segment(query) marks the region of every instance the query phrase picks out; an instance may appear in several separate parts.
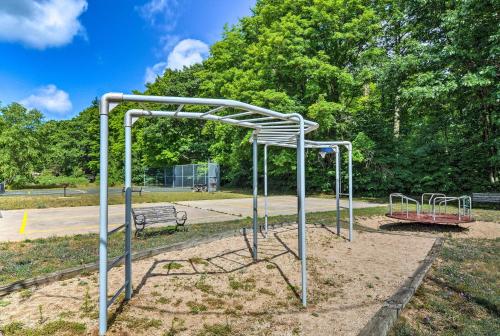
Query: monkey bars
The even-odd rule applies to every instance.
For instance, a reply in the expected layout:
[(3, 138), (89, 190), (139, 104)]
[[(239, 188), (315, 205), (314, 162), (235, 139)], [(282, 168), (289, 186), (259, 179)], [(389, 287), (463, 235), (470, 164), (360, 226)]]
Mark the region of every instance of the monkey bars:
[[(131, 248), (132, 171), (132, 125), (140, 117), (165, 117), (215, 121), (252, 129), (253, 167), (253, 247), (252, 252), (254, 260), (258, 260), (258, 215), (257, 211), (258, 175), (258, 145), (264, 145), (266, 162), (268, 145), (295, 148), (297, 152), (297, 171), (298, 223), (299, 249), (301, 262), (302, 302), (303, 306), (307, 306), (307, 283), (306, 262), (307, 258), (305, 234), (305, 148), (315, 148), (344, 145), (348, 148), (351, 157), (351, 144), (346, 142), (314, 142), (305, 140), (305, 135), (319, 127), (317, 123), (303, 119), (302, 115), (295, 113), (286, 114), (233, 100), (200, 98), (171, 97), (136, 95), (117, 93), (107, 93), (101, 97), (100, 104), (100, 200), (99, 221), (100, 225), (99, 236), (99, 335), (105, 335), (107, 328), (107, 309), (124, 290), (126, 301), (132, 297)], [(163, 107), (167, 110), (132, 109), (128, 111), (125, 116), (125, 224), (118, 228), (108, 232), (108, 113), (118, 104), (123, 102), (150, 103)], [(125, 265), (125, 280), (123, 285), (108, 301), (108, 270), (123, 261)], [(108, 236), (125, 228), (125, 250), (123, 255), (108, 263)], [(349, 161), (350, 217), (351, 221), (349, 238), (352, 239), (352, 195), (351, 158)], [(203, 112), (194, 112), (184, 111), (185, 106), (206, 106)], [(265, 193), (267, 197), (267, 161), (265, 172)], [(339, 192), (337, 192), (337, 206), (339, 206)], [(337, 213), (337, 225), (339, 225), (339, 217)], [(340, 173), (337, 163), (338, 178)]]

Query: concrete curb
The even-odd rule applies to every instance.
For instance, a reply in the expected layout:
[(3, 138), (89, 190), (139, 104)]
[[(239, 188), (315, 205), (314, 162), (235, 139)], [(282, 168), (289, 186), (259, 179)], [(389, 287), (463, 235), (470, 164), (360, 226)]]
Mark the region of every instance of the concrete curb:
[(360, 332), (357, 336), (384, 336), (388, 334), (403, 309), (415, 293), (438, 255), (444, 243), (444, 238), (437, 238), (434, 243), (431, 249), (423, 261), (410, 278), (407, 279), (403, 285), (391, 298), (389, 298), (374, 316), (370, 320)]
[[(98, 270), (98, 262), (95, 262), (52, 273), (34, 278), (22, 280), (0, 287), (0, 298), (19, 290), (37, 286), (49, 284), (54, 282), (71, 278), (85, 272), (93, 272)], [(132, 260), (134, 261), (144, 259), (159, 254), (176, 250), (181, 250), (222, 239), (241, 235), (243, 231), (241, 230), (231, 230), (211, 235), (207, 237), (193, 239), (186, 241), (173, 244), (156, 248), (149, 249), (137, 252), (132, 254)], [(117, 266), (123, 264), (121, 261)], [(111, 263), (114, 259), (108, 261)]]

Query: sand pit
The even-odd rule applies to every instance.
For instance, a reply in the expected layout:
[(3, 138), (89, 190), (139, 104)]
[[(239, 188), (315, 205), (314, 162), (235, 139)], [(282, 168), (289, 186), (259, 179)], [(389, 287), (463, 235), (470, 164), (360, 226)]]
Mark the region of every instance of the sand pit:
[(473, 238), (494, 239), (500, 237), (500, 223), (480, 221), (457, 225), (434, 224), (422, 223), (415, 223), (402, 221), (384, 216), (373, 216), (371, 217), (356, 217), (357, 223), (361, 225), (372, 229), (383, 230), (401, 233), (411, 233), (412, 235), (431, 236), (437, 236), (449, 238)]
[[(296, 226), (273, 230), (268, 239), (260, 239), (259, 263), (252, 263), (249, 247), (252, 237), (232, 237), (180, 251), (167, 253), (133, 263), (133, 278), (135, 293), (132, 300), (116, 311), (120, 304), (114, 304), (110, 310), (111, 319), (109, 335), (213, 335), (209, 331), (219, 330), (221, 335), (356, 335), (382, 305), (416, 269), (433, 245), (435, 238), (364, 232), (355, 232), (355, 240), (352, 244), (337, 236), (328, 228), (308, 226), (309, 307), (305, 309), (301, 308), (298, 296), (300, 289), (300, 263), (296, 257), (297, 245)], [(85, 324), (89, 335), (97, 335), (97, 274), (51, 284), (34, 290), (30, 293), (18, 292), (3, 298), (9, 305), (0, 308), (0, 326), (17, 320), (32, 328), (61, 318), (67, 321), (77, 321)], [(110, 271), (110, 294), (123, 284), (123, 267)]]

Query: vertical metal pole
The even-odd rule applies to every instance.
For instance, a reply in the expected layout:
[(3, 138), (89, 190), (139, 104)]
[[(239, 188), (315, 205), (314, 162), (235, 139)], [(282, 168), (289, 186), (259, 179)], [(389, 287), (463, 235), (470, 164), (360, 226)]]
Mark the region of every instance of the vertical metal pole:
[(132, 294), (131, 267), (131, 222), (132, 200), (132, 138), (131, 125), (126, 125), (125, 128), (125, 287), (125, 299), (128, 300), (131, 298)]
[(348, 149), (348, 167), (349, 189), (349, 241), (353, 242), (353, 220), (354, 222), (353, 215), (353, 186), (352, 165), (352, 144), (349, 144)]
[(298, 185), (299, 193), (299, 226), (300, 240), (301, 262), (302, 297), (302, 304), (305, 308), (307, 304), (307, 278), (306, 261), (307, 257), (306, 246), (306, 235), (305, 198), (305, 145), (304, 122), (303, 118), (299, 114), (300, 128), (300, 132), (297, 151), (301, 153), (300, 154), (297, 164), (298, 168), (297, 170), (299, 177), (299, 187)]
[(265, 236), (267, 239), (268, 231), (268, 188), (267, 181), (268, 183), (267, 168), (267, 145), (268, 144), (264, 145), (264, 190), (265, 220), (265, 224), (264, 222), (265, 228)]
[(335, 149), (336, 169), (336, 186), (335, 184), (336, 190), (336, 219), (337, 231), (337, 235), (340, 235), (340, 149), (337, 145)]
[(301, 160), (300, 141), (300, 137), (301, 136), (297, 137), (296, 153), (297, 157), (297, 214), (298, 236), (298, 254), (299, 258), (302, 258), (302, 247), (301, 243), (302, 239), (302, 233), (300, 229), (300, 224), (301, 218), (300, 220), (301, 198), (300, 199), (301, 192), (301, 185), (300, 164)]
[(166, 189), (167, 185), (167, 175), (166, 168), (165, 165), (163, 170), (164, 172), (164, 186)]
[(258, 190), (258, 153), (257, 134), (253, 134), (253, 144), (252, 142), (253, 149), (253, 258), (255, 262), (257, 260), (258, 236), (257, 238), (258, 230), (258, 206), (257, 202)]
[(108, 261), (107, 250), (108, 228), (108, 104), (107, 100), (103, 98), (100, 105), (100, 173), (99, 177), (100, 181), (100, 186), (99, 231), (99, 318), (99, 335), (105, 335), (107, 328), (107, 275), (107, 267)]

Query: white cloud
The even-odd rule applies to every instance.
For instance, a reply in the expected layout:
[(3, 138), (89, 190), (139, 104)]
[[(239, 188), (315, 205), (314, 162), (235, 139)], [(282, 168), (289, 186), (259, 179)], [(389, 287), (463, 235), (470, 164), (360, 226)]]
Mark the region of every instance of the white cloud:
[(147, 67), (145, 72), (144, 81), (146, 83), (152, 83), (156, 80), (157, 76), (161, 76), (164, 72), (166, 68), (166, 62), (159, 62), (151, 67)]
[(167, 68), (175, 70), (181, 69), (185, 66), (189, 66), (203, 61), (203, 58), (207, 56), (209, 52), (209, 46), (205, 43), (199, 40), (190, 39), (186, 39), (179, 42), (168, 56), (167, 64)]
[(174, 29), (177, 23), (177, 10), (178, 4), (177, 0), (151, 0), (141, 6), (137, 6), (136, 9), (138, 11), (142, 18), (146, 20), (150, 25), (155, 26), (159, 26), (166, 31), (170, 31)]
[(78, 18), (87, 8), (87, 0), (2, 0), (0, 3), (0, 40), (12, 42), (20, 42), (27, 46), (39, 49), (60, 46), (70, 43), (75, 35), (80, 34), (85, 36), (85, 30)]
[(32, 109), (37, 109), (46, 112), (57, 114), (61, 116), (72, 110), (72, 104), (69, 97), (68, 93), (64, 91), (59, 89), (53, 84), (50, 84), (45, 86), (38, 88), (35, 93), (24, 99), (19, 102), (27, 108)]
[(144, 81), (148, 83), (154, 82), (157, 76), (161, 76), (166, 69), (179, 70), (197, 63), (201, 63), (206, 56), (208, 56), (209, 50), (209, 46), (205, 43), (199, 40), (191, 39), (184, 39), (177, 44), (169, 54), (167, 58), (167, 62), (161, 62), (157, 63), (151, 67), (147, 67), (146, 69)]

